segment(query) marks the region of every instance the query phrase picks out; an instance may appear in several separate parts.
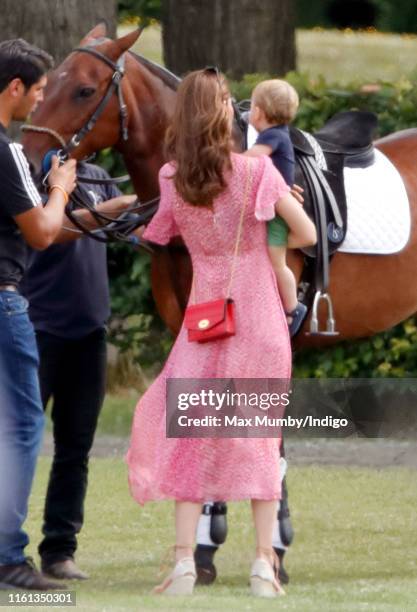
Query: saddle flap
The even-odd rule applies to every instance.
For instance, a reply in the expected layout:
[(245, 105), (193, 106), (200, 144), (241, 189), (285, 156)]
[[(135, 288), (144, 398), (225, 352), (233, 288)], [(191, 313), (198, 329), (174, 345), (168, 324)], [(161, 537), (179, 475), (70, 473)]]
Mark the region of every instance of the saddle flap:
[(342, 153), (357, 149), (369, 147), (373, 141), (378, 124), (377, 116), (374, 113), (366, 111), (347, 111), (338, 113), (328, 120), (322, 128), (314, 134), (315, 138), (321, 143), (329, 143), (333, 145)]

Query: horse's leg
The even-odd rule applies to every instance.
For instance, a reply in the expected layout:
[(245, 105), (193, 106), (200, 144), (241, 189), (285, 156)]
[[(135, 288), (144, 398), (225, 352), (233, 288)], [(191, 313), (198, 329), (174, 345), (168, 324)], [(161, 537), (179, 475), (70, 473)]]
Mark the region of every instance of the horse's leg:
[(294, 533), (290, 518), (288, 502), (288, 493), (286, 481), (287, 462), (285, 458), (285, 451), (283, 438), (281, 438), (280, 459), (281, 493), (281, 497), (278, 508), (277, 516), (277, 520), (274, 527), (273, 538), (273, 547), (278, 556), (280, 561), (279, 572), (279, 578), (281, 583), (288, 584), (289, 577), (283, 565), (283, 559), (286, 551), (290, 545), (294, 537)]
[(184, 248), (174, 247), (172, 248), (165, 248), (156, 250), (152, 258), (151, 272), (152, 290), (159, 314), (173, 335), (177, 335), (180, 329), (182, 323), (184, 310), (186, 305), (191, 285), (192, 277), (192, 270), (191, 261), (187, 253)]
[(206, 502), (202, 508), (202, 513), (198, 525), (196, 541), (197, 545), (194, 554), (198, 578), (197, 579), (198, 584), (208, 585), (213, 583), (218, 575), (214, 563), (214, 556), (220, 545), (225, 542), (227, 535), (227, 521), (226, 517), (227, 511), (227, 507), (225, 502)]

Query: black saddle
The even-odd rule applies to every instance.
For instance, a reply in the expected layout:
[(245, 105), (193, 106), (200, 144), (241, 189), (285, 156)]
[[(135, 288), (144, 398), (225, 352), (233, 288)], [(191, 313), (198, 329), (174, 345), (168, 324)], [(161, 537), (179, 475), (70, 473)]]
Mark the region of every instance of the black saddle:
[[(327, 294), (330, 258), (342, 244), (347, 232), (347, 206), (343, 170), (345, 166), (354, 167), (366, 167), (372, 164), (374, 160), (373, 138), (377, 127), (377, 117), (373, 113), (361, 111), (348, 111), (336, 114), (317, 132), (311, 135), (291, 126), (290, 133), (295, 152), (296, 169), (295, 182), (303, 188), (304, 208), (316, 225), (318, 240), (315, 246), (301, 249), (306, 256), (305, 264), (299, 287), (299, 299), (310, 307), (314, 297), (313, 316), (317, 316), (317, 305), (315, 296), (320, 295), (328, 298), (329, 308), (328, 324), (330, 319), (330, 298)], [(244, 111), (243, 116), (247, 120), (250, 101), (243, 101), (239, 106), (239, 111)]]
[(356, 155), (359, 149), (363, 149), (372, 148), (373, 137), (374, 138), (378, 123), (377, 117), (374, 113), (365, 111), (348, 111), (338, 113), (328, 120), (325, 124), (315, 135), (316, 139), (323, 144), (323, 148), (332, 152), (338, 152), (345, 155)]
[[(341, 155), (345, 158), (344, 165), (351, 167), (366, 167), (374, 163), (374, 155), (373, 138), (377, 128), (377, 118), (374, 113), (363, 111), (348, 111), (338, 113), (334, 116), (318, 131), (313, 134), (324, 153), (331, 153)], [(314, 155), (314, 151), (303, 132), (292, 126), (291, 136), (295, 150), (306, 155)]]
[(347, 228), (347, 206), (343, 170), (345, 166), (356, 167), (367, 167), (374, 161), (374, 151), (372, 139), (377, 127), (377, 118), (373, 113), (358, 111), (341, 112), (330, 119), (314, 136), (313, 140), (303, 132), (291, 126), (290, 132), (295, 151), (296, 165), (296, 177), (295, 182), (304, 188), (304, 208), (315, 223), (319, 239), (315, 246), (302, 249), (310, 260), (309, 270), (310, 282), (314, 290), (326, 291), (328, 285), (329, 263), (331, 255), (335, 253), (345, 239)]

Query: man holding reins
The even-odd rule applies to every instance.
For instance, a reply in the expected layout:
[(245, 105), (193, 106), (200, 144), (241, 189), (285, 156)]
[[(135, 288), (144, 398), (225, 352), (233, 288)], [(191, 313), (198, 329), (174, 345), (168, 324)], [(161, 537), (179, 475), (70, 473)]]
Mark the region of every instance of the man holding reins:
[(28, 501), (44, 426), (44, 416), (38, 381), (38, 354), (34, 330), (27, 313), (28, 301), (20, 295), (18, 287), (26, 268), (26, 243), (36, 249), (46, 249), (58, 235), (63, 223), (65, 205), (75, 185), (75, 161), (71, 160), (58, 167), (58, 159), (54, 159), (49, 179), (49, 200), (42, 207), (41, 198), (31, 178), (29, 165), (20, 145), (11, 141), (5, 133), (12, 120), (25, 120), (43, 98), (43, 92), (47, 82), (46, 73), (52, 66), (52, 58), (45, 52), (21, 40), (0, 42), (0, 309), (0, 492), (0, 587), (43, 590), (62, 587), (43, 576), (25, 556), (24, 551), (29, 538), (22, 528), (27, 513)]

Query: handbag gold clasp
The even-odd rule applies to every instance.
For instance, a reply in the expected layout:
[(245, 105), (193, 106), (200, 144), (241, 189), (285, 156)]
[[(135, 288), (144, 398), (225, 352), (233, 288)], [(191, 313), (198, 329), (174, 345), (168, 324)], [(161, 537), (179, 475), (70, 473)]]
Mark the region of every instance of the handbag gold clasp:
[(203, 319), (198, 322), (198, 328), (201, 329), (205, 329), (209, 326), (210, 322), (208, 319)]

